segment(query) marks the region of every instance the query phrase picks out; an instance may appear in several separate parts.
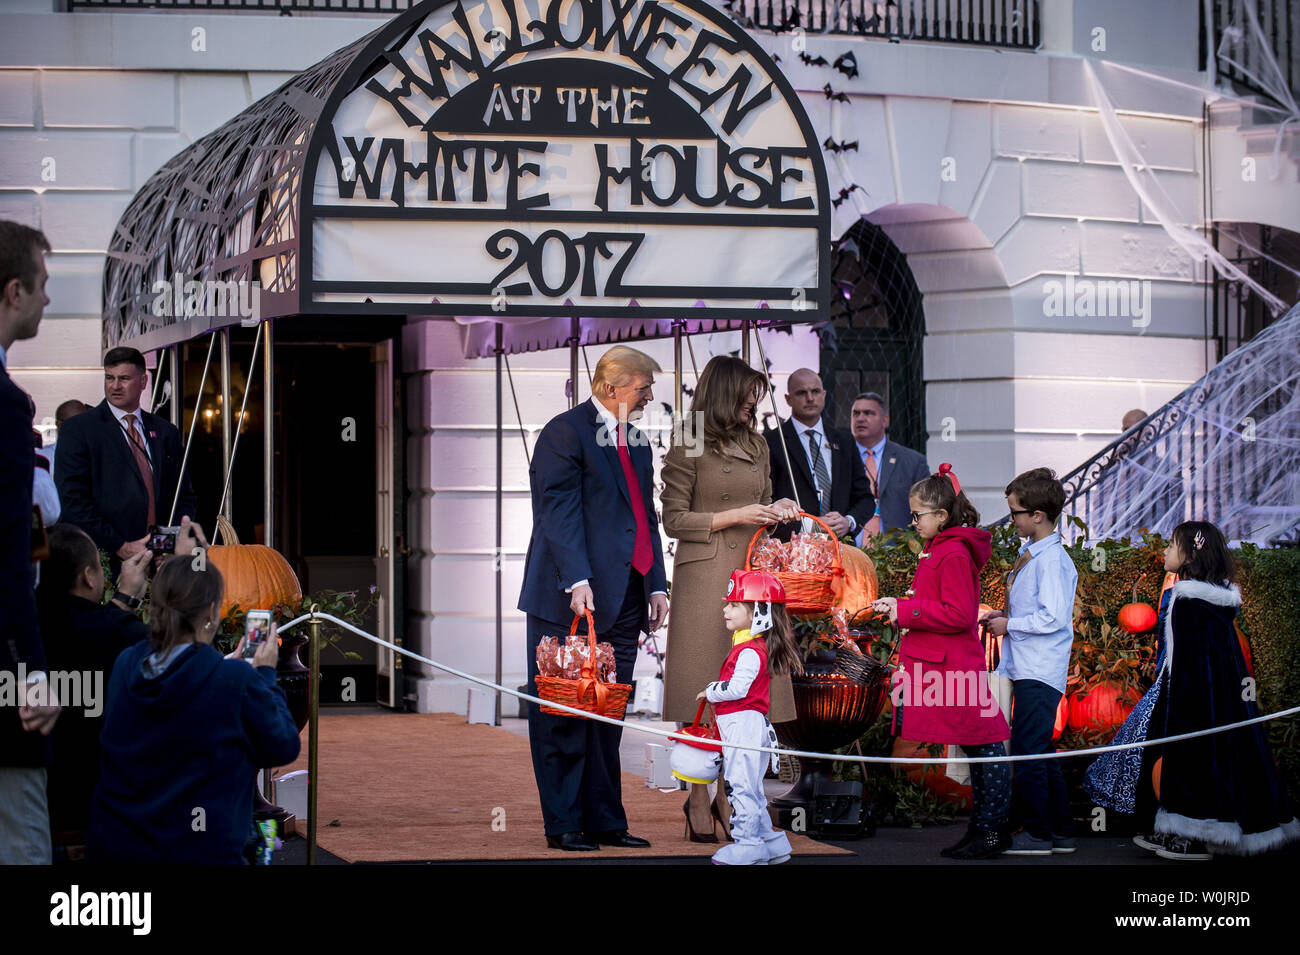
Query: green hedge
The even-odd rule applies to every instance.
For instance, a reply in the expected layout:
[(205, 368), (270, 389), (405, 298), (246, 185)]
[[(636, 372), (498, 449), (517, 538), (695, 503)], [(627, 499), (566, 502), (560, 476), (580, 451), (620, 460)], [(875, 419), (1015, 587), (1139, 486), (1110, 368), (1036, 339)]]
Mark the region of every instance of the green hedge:
[[(1075, 634), (1069, 676), (1071, 692), (1103, 680), (1119, 682), (1145, 693), (1154, 677), (1155, 632), (1134, 636), (1118, 629), (1118, 610), (1131, 600), (1136, 582), (1138, 599), (1156, 608), (1164, 576), (1163, 554), (1168, 541), (1156, 535), (1146, 534), (1140, 538), (1102, 541), (1093, 547), (1083, 547), (1083, 540), (1068, 549), (1079, 573), (1075, 610)], [(1251, 647), (1259, 704), (1265, 714), (1300, 705), (1300, 549), (1262, 549), (1249, 545), (1234, 553), (1239, 565), (1238, 583), (1244, 599), (1237, 623)], [(922, 543), (913, 530), (891, 532), (864, 549), (876, 565), (882, 596), (901, 596), (911, 584)], [(993, 555), (981, 574), (982, 602), (999, 609), (1005, 602), (1004, 580), (1018, 554), (1020, 542), (1009, 527), (993, 528)], [(1267, 723), (1269, 737), (1289, 795), (1300, 806), (1300, 721), (1291, 716)], [(1062, 748), (1073, 749), (1108, 742), (1110, 733), (1067, 732), (1060, 741)]]

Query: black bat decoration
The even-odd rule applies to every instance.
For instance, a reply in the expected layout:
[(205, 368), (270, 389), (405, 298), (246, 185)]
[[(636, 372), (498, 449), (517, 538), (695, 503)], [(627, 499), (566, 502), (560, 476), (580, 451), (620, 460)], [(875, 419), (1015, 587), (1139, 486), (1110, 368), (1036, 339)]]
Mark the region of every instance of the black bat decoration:
[(833, 64), (833, 68), (843, 73), (849, 78), (854, 78), (859, 75), (859, 71), (856, 58), (851, 51), (843, 54), (836, 59)]
[(807, 52), (801, 52), (799, 56), (801, 60), (805, 65), (814, 66), (827, 66), (831, 63), (823, 56), (811, 57)]
[(824, 94), (828, 100), (836, 100), (847, 103), (850, 101), (846, 93), (833, 90), (828, 82), (823, 89)]
[(853, 190), (862, 190), (866, 195), (866, 189), (855, 183), (849, 187), (841, 188), (838, 193), (838, 195), (831, 200), (834, 208), (838, 208), (841, 204), (849, 198)]
[(850, 150), (857, 151), (859, 148), (859, 141), (848, 141), (840, 142), (828, 137), (823, 143), (824, 148), (832, 152), (841, 152)]

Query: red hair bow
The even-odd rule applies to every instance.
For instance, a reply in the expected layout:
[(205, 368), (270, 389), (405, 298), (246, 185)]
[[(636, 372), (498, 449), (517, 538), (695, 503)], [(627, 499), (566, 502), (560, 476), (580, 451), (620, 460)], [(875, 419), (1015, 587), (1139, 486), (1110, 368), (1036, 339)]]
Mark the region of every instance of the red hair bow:
[(938, 473), (941, 475), (947, 475), (956, 493), (961, 493), (961, 487), (954, 473), (952, 473), (952, 466), (948, 463), (942, 463), (939, 468)]

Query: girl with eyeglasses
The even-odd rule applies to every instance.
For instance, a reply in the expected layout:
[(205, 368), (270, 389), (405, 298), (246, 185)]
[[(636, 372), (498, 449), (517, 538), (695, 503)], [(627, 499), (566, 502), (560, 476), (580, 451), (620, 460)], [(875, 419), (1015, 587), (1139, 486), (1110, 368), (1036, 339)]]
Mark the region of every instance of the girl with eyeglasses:
[[(989, 685), (983, 646), (979, 637), (980, 571), (991, 557), (991, 534), (977, 525), (980, 516), (963, 492), (949, 464), (944, 463), (939, 472), (914, 484), (908, 497), (914, 526), (925, 544), (911, 589), (904, 598), (882, 597), (872, 604), (874, 611), (888, 614), (890, 621), (904, 628), (893, 686), (894, 734), (918, 742), (960, 745), (971, 758), (1004, 756), (1009, 729)], [(1007, 830), (1012, 775), (1007, 763), (975, 763), (970, 765), (974, 808), (965, 838), (940, 854), (958, 859), (981, 859), (996, 855), (1010, 846)]]

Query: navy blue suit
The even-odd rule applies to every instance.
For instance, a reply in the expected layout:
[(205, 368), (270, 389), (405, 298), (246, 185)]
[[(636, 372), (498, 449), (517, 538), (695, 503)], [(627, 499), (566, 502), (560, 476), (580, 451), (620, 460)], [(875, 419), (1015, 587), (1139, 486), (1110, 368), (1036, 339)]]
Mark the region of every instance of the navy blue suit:
[[(14, 383), (0, 363), (0, 671), (17, 672), (18, 664), (24, 664), (28, 673), (46, 670), (46, 660), (39, 630), (31, 559), (32, 489), (35, 455), (32, 436), (33, 406), (28, 395)], [(46, 767), (49, 753), (48, 738), (35, 731), (23, 731), (16, 706), (0, 706), (0, 767)]]
[[(632, 568), (636, 522), (614, 435), (601, 442), (602, 419), (590, 400), (553, 418), (539, 434), (530, 469), (533, 525), (518, 608), (527, 614), (527, 661), (530, 691), (535, 693), (536, 649), (542, 637), (567, 635), (572, 618), (568, 588), (586, 578), (592, 586), (597, 636), (615, 647), (618, 682), (631, 683), (639, 636), (647, 624), (650, 594), (668, 589), (654, 504), (652, 455), (640, 430), (628, 427), (629, 450), (651, 536), (654, 564), (645, 576)], [(618, 749), (621, 729), (581, 718), (543, 714), (532, 704), (529, 708), (530, 744), (547, 836), (570, 832), (607, 832), (628, 828), (622, 805)]]

